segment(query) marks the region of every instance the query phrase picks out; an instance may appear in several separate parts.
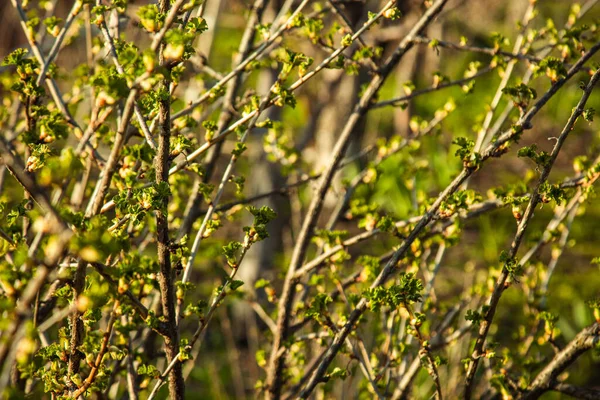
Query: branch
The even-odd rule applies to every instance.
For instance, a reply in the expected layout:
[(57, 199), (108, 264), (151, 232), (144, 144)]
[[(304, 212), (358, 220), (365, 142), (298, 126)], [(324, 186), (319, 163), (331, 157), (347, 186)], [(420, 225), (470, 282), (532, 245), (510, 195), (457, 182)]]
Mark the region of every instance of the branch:
[[(597, 346), (600, 341), (600, 324), (597, 322), (583, 330), (561, 351), (552, 360), (537, 376), (529, 386), (526, 392), (519, 398), (522, 400), (530, 400), (539, 398), (545, 392), (554, 388), (553, 384), (559, 375), (575, 361), (580, 356), (587, 351)], [(561, 387), (567, 391), (570, 385)]]
[(495, 48), (489, 48), (457, 44), (450, 42), (420, 36), (415, 38), (415, 43), (424, 44), (431, 44), (433, 43), (437, 46), (455, 50), (479, 53), (486, 54), (492, 56), (499, 55), (510, 59), (525, 60), (537, 63), (543, 60), (534, 56), (517, 52), (508, 52)]
[[(171, 263), (171, 257), (168, 214), (169, 197), (165, 195), (156, 211), (156, 236), (159, 267), (160, 271), (158, 277), (162, 310), (166, 323), (167, 334), (164, 338), (167, 363), (178, 359), (180, 341), (177, 324), (175, 284), (175, 271)], [(170, 148), (171, 124), (170, 120), (171, 104), (171, 96), (164, 96), (159, 102), (159, 116), (158, 149), (154, 161), (154, 166), (156, 173), (155, 184), (169, 187), (168, 176), (168, 171)], [(185, 386), (181, 365), (177, 364), (169, 374), (169, 397), (174, 400), (184, 400)], [(163, 54), (165, 44), (161, 42), (159, 53), (159, 64), (166, 69), (165, 77), (161, 83), (162, 90), (169, 91), (171, 80), (171, 69), (167, 64)], [(166, 14), (169, 10), (170, 0), (160, 0), (159, 5), (160, 11)], [(169, 15), (174, 11), (170, 10)]]
[(486, 74), (495, 69), (492, 66), (483, 68), (473, 75), (452, 81), (439, 84), (439, 85), (413, 91), (410, 94), (392, 99), (379, 102), (373, 105), (370, 109), (374, 109), (389, 106), (398, 106), (402, 103), (424, 94), (435, 92), (447, 88), (455, 86), (461, 86)]
[[(584, 89), (584, 93), (562, 131), (550, 155), (550, 159), (544, 166), (537, 184), (533, 192), (527, 207), (519, 224), (508, 254), (508, 260), (514, 260), (524, 236), (535, 209), (541, 200), (540, 188), (545, 183), (549, 176), (550, 172), (566, 138), (573, 128), (575, 123), (579, 117), (584, 111), (584, 107), (596, 83), (600, 77), (600, 69), (592, 77), (590, 81)], [(484, 352), (483, 347), (498, 305), (501, 295), (507, 287), (506, 282), (508, 278), (511, 274), (505, 265), (497, 281), (489, 301), (489, 307), (480, 326), (478, 334), (467, 372), (465, 383), (465, 399), (470, 399), (473, 388), (475, 373), (480, 359)], [(537, 102), (531, 110), (539, 109)], [(600, 48), (600, 44), (594, 46)]]
[(121, 150), (125, 143), (125, 134), (133, 113), (134, 105), (138, 90), (134, 88), (130, 92), (128, 96), (123, 109), (121, 118), (109, 157), (101, 173), (98, 181), (88, 204), (86, 211), (86, 216), (92, 216), (98, 214), (102, 208), (103, 202), (110, 186), (111, 181), (116, 169), (119, 159)]
[[(262, 18), (268, 0), (255, 0), (252, 9), (252, 13), (249, 17), (241, 39), (237, 54), (232, 65), (236, 67), (246, 59), (250, 55), (254, 43), (255, 31)], [(231, 122), (234, 116), (235, 106), (235, 99), (240, 87), (243, 82), (242, 78), (244, 74), (240, 73), (227, 83), (226, 93), (223, 99), (223, 103), (217, 124), (217, 135), (221, 134)], [(200, 185), (197, 183), (192, 191), (191, 198), (184, 213), (185, 217), (180, 226), (177, 236), (178, 239), (189, 233), (195, 220), (203, 213), (198, 210), (203, 199), (203, 195), (199, 191)], [(201, 179), (204, 184), (210, 181), (218, 159), (221, 153), (222, 142), (219, 142), (208, 156), (208, 160), (205, 163), (205, 171)]]
[[(113, 60), (119, 74), (124, 75), (125, 71), (118, 60), (118, 57), (113, 39), (111, 36), (106, 24), (105, 19), (102, 19), (102, 22), (100, 26), (101, 31), (105, 39), (105, 43), (108, 48)], [(141, 129), (148, 145), (154, 150), (157, 151), (157, 146), (147, 125), (144, 117), (136, 100), (134, 98), (134, 110)], [(134, 83), (130, 89), (133, 89), (136, 85)], [(156, 51), (154, 47), (151, 50)], [(167, 28), (166, 24), (164, 28)]]
[(56, 246), (52, 251), (48, 251), (45, 256), (45, 265), (40, 266), (33, 277), (22, 291), (13, 315), (11, 323), (2, 333), (0, 343), (0, 368), (7, 368), (6, 361), (12, 342), (26, 316), (31, 312), (30, 306), (45, 283), (47, 278), (51, 271), (61, 258), (72, 236), (73, 232), (64, 221), (51, 203), (45, 192), (25, 170), (23, 162), (13, 154), (7, 143), (0, 136), (0, 155), (3, 163), (24, 189), (43, 209), (57, 238)]
[[(354, 128), (370, 107), (372, 99), (376, 96), (389, 74), (412, 46), (414, 37), (420, 34), (433, 20), (446, 3), (446, 0), (438, 0), (430, 7), (401, 42), (396, 50), (388, 59), (372, 80), (354, 109), (340, 135), (333, 152), (333, 157), (326, 173), (321, 180), (309, 208), (295, 247), (284, 285), (278, 312), (278, 334), (274, 339), (268, 371), (268, 392), (267, 397), (278, 399), (281, 391), (285, 355), (278, 357), (279, 348), (287, 338), (290, 317), (294, 295), (294, 274), (303, 261), (312, 232), (316, 224), (316, 220), (321, 210), (326, 192), (330, 186), (336, 166), (340, 162)], [(347, 336), (349, 329), (361, 313), (354, 310), (348, 322), (336, 336), (330, 349), (336, 349), (326, 355), (306, 386), (299, 396), (305, 399), (320, 381), (328, 366)], [(390, 6), (386, 6), (380, 13), (384, 12)]]
[(73, 6), (68, 15), (64, 25), (57, 36), (55, 41), (43, 65), (40, 73), (36, 81), (36, 85), (40, 85), (42, 81), (46, 78), (46, 74), (48, 70), (50, 65), (54, 60), (58, 54), (59, 50), (68, 30), (75, 19), (81, 10), (82, 4), (81, 2), (76, 1)]
[(563, 383), (557, 383), (552, 386), (551, 390), (560, 392), (568, 395), (577, 399), (588, 400), (596, 400), (600, 398), (600, 390), (589, 388), (580, 387), (569, 384)]
[(422, 333), (420, 329), (420, 323), (409, 304), (405, 302), (404, 307), (408, 312), (410, 317), (411, 325), (414, 330), (414, 334), (418, 339), (420, 346), (418, 357), (420, 362), (425, 357), (430, 365), (425, 366), (427, 371), (432, 378), (434, 382), (436, 390), (435, 396), (436, 400), (442, 400), (442, 394), (438, 371), (435, 360), (432, 355), (430, 346), (427, 340)]
[[(227, 183), (233, 171), (233, 169), (240, 155), (235, 153), (231, 157), (220, 182), (216, 194), (210, 203), (209, 208), (196, 235), (186, 264), (184, 268), (183, 275), (181, 282), (185, 283), (189, 281), (193, 264), (208, 225), (212, 218), (215, 208), (224, 192)], [(269, 102), (270, 95), (275, 85), (270, 88), (268, 95), (267, 93), (262, 100), (255, 117), (251, 121), (238, 142), (244, 144), (250, 132), (255, 126), (261, 113), (266, 107)], [(183, 298), (178, 303), (176, 314), (176, 320), (178, 325), (183, 303)]]
[[(183, 275), (182, 282), (186, 282), (189, 278), (192, 266), (207, 225), (215, 211), (228, 179), (232, 171), (233, 166), (237, 160), (237, 156), (232, 156), (223, 176), (216, 195), (210, 203), (195, 239)], [(238, 50), (240, 54), (234, 62), (237, 66), (247, 57), (251, 50), (255, 33), (255, 29), (261, 18), (267, 2), (266, 0), (256, 0), (253, 7), (254, 11), (248, 21)], [(233, 116), (235, 97), (242, 82), (241, 73), (228, 83), (222, 110), (220, 114), (217, 126), (217, 136), (223, 132), (232, 120)], [(194, 222), (199, 214), (199, 205), (204, 197), (199, 190), (200, 186), (197, 182), (193, 191), (193, 198), (186, 210), (185, 216), (179, 230), (178, 237), (182, 237), (190, 231)], [(202, 178), (204, 183), (209, 181), (214, 171), (216, 163), (221, 152), (221, 141), (213, 149), (206, 164), (205, 174)], [(243, 141), (253, 127), (257, 119), (245, 130)], [(177, 309), (178, 316), (177, 320), (179, 323), (179, 314), (184, 299), (181, 299)], [(261, 108), (265, 108), (270, 92), (262, 102)]]
[(77, 389), (71, 396), (72, 398), (76, 399), (83, 395), (90, 387), (95, 380), (102, 364), (102, 360), (108, 349), (113, 330), (114, 324), (116, 320), (116, 312), (119, 306), (119, 302), (116, 300), (110, 317), (106, 331), (103, 336), (100, 349), (88, 375), (82, 386)]
[[(514, 58), (508, 62), (499, 85), (492, 101), (481, 128), (478, 133), (474, 149), (475, 152), (479, 152), (482, 148), (488, 144), (489, 130), (494, 114), (503, 96), (503, 90), (508, 83), (518, 59)], [(532, 43), (530, 43), (522, 49), (525, 37), (525, 32), (530, 22), (534, 16), (536, 2), (530, 2), (520, 23), (521, 28), (519, 34), (516, 39), (513, 49), (513, 53), (520, 54), (523, 49), (526, 54), (529, 50)], [(502, 115), (497, 122), (503, 121)], [(513, 103), (509, 103), (507, 107), (511, 107)], [(509, 117), (507, 113), (505, 118)]]
[[(115, 172), (121, 150), (125, 143), (125, 134), (132, 114), (137, 93), (137, 89), (131, 89), (123, 110), (123, 114), (118, 128), (110, 155), (103, 169), (87, 207), (85, 215), (88, 218), (98, 214), (101, 209), (103, 201), (109, 189), (112, 178)], [(68, 367), (69, 376), (78, 372), (80, 361), (79, 352), (78, 348), (83, 341), (84, 328), (81, 318), (82, 313), (76, 309), (71, 318), (72, 332), (70, 350), (71, 350)], [(82, 260), (79, 260), (73, 279), (74, 302), (83, 293), (85, 284), (86, 267), (87, 263)]]

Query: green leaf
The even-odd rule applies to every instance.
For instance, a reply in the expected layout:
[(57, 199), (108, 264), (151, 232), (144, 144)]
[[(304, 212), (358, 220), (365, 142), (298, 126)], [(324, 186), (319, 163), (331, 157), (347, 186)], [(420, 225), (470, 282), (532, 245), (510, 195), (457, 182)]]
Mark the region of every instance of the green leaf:
[(516, 106), (522, 109), (526, 108), (531, 100), (537, 98), (537, 92), (532, 88), (522, 83), (515, 86), (507, 86), (501, 90), (506, 95), (510, 96)]
[(338, 379), (345, 380), (348, 376), (348, 371), (344, 369), (338, 368), (340, 367), (335, 367), (333, 371), (327, 375), (328, 380), (329, 379)]
[(150, 376), (153, 378), (157, 378), (160, 376), (160, 372), (154, 365), (148, 364), (142, 364), (138, 367), (137, 372), (138, 375), (147, 376), (145, 375)]
[(233, 242), (230, 242), (226, 245), (222, 247), (223, 252), (226, 258), (229, 265), (233, 267), (237, 266), (237, 251), (243, 247), (242, 243), (235, 241), (231, 241)]
[(341, 45), (343, 47), (347, 47), (351, 45), (352, 43), (352, 35), (348, 34), (342, 38)]
[(237, 142), (233, 151), (232, 150), (232, 155), (235, 155), (233, 156), (238, 157), (242, 155), (247, 149), (247, 148), (246, 144), (241, 142)]
[(158, 6), (155, 4), (148, 5), (142, 6), (138, 9), (137, 15), (139, 16), (141, 25), (149, 32), (158, 32), (162, 27), (165, 19), (165, 15), (159, 12)]
[(333, 299), (327, 294), (323, 293), (317, 293), (314, 297), (310, 304), (305, 313), (306, 317), (314, 319), (318, 321), (322, 319), (327, 313), (327, 308), (328, 304), (332, 303)]
[(245, 283), (241, 280), (231, 280), (229, 284), (231, 290), (234, 291), (241, 287)]
[(399, 279), (399, 283), (391, 286), (387, 288), (380, 286), (368, 289), (363, 292), (364, 297), (369, 301), (369, 306), (371, 310), (376, 311), (382, 306), (386, 305), (392, 308), (405, 307), (408, 305), (421, 300), (421, 292), (423, 289), (423, 283), (411, 273), (402, 273)]
[(18, 48), (12, 52), (4, 58), (1, 64), (3, 66), (13, 65), (17, 65), (21, 64), (21, 61), (24, 60), (28, 53), (28, 50), (24, 48)]
[(266, 287), (271, 285), (271, 283), (269, 280), (263, 279), (261, 278), (255, 282), (255, 288), (258, 289)]

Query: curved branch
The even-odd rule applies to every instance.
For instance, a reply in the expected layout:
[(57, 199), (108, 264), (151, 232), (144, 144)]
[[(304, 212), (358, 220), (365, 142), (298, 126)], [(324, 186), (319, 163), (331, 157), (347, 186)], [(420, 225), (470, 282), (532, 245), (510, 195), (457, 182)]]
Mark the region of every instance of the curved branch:
[(523, 400), (531, 400), (539, 398), (545, 392), (558, 387), (568, 391), (570, 385), (561, 386), (562, 384), (553, 385), (558, 376), (580, 356), (600, 343), (600, 323), (595, 323), (584, 329), (561, 351), (552, 360), (537, 376), (527, 389), (527, 392), (520, 397)]

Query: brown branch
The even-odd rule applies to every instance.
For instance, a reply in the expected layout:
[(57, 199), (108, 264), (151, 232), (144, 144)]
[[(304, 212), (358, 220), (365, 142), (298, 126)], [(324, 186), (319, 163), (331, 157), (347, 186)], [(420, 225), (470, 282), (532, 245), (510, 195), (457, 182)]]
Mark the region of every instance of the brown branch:
[(426, 368), (427, 371), (432, 378), (436, 389), (435, 398), (438, 400), (442, 400), (443, 397), (439, 377), (439, 375), (435, 360), (432, 355), (430, 346), (427, 340), (422, 333), (420, 329), (420, 324), (410, 305), (406, 303), (403, 305), (408, 312), (410, 317), (411, 325), (420, 344), (420, 348), (418, 357), (420, 360), (424, 356), (427, 360), (429, 364)]
[(44, 213), (47, 213), (49, 217), (58, 223), (59, 227), (58, 231), (71, 231), (52, 204), (46, 192), (37, 184), (32, 175), (27, 173), (26, 167), (22, 161), (18, 156), (13, 154), (13, 149), (10, 148), (9, 144), (5, 142), (4, 138), (0, 138), (0, 153), (1, 161), (27, 194), (31, 196), (40, 207)]
[[(249, 63), (255, 60), (259, 57), (275, 43), (287, 31), (292, 28), (291, 24), (284, 23), (263, 42), (231, 71), (216, 83), (212, 88), (202, 95), (196, 100), (183, 109), (172, 116), (172, 120), (192, 113), (194, 109), (210, 99), (214, 90), (221, 88), (231, 79), (244, 72)], [(288, 20), (290, 21), (299, 13), (302, 8), (308, 4), (308, 0), (303, 0), (297, 7), (295, 12)]]
[[(531, 400), (539, 398), (542, 394), (554, 388), (554, 383), (559, 375), (575, 361), (580, 356), (587, 351), (597, 346), (600, 341), (600, 323), (595, 323), (580, 332), (566, 347), (555, 356), (551, 362), (546, 365), (529, 386), (526, 392), (519, 398), (523, 400)], [(566, 389), (567, 385), (561, 388)]]
[[(242, 247), (240, 256), (237, 260), (237, 265), (229, 274), (228, 278), (223, 284), (218, 292), (214, 297), (209, 308), (204, 317), (199, 320), (198, 325), (185, 351), (191, 351), (196, 343), (201, 340), (207, 327), (219, 306), (225, 298), (231, 291), (227, 291), (234, 279), (242, 262), (251, 246), (251, 242), (246, 238)], [(182, 364), (186, 360), (179, 357), (184, 353), (178, 352), (174, 358), (170, 362), (159, 378), (147, 400), (151, 400), (155, 397), (166, 378), (176, 368), (181, 368)]]
[[(156, 234), (158, 257), (158, 262), (160, 270), (158, 277), (162, 310), (166, 323), (167, 334), (164, 338), (166, 355), (169, 363), (178, 358), (180, 340), (177, 327), (175, 285), (175, 271), (171, 264), (171, 255), (169, 235), (168, 210), (169, 198), (165, 197), (156, 211)], [(159, 116), (158, 149), (154, 161), (157, 185), (164, 184), (168, 185), (168, 170), (170, 149), (171, 121), (170, 117), (171, 105), (171, 96), (165, 96), (159, 102)], [(181, 366), (178, 362), (168, 375), (169, 385), (169, 397), (174, 400), (184, 400), (185, 385)], [(161, 66), (166, 67), (165, 77), (161, 83), (162, 90), (169, 91), (171, 81), (169, 68), (163, 54), (166, 44), (160, 43), (159, 62)], [(159, 5), (160, 11), (166, 14), (169, 10), (170, 4), (169, 0), (160, 0)]]
[(102, 208), (103, 203), (110, 186), (112, 178), (117, 169), (116, 167), (120, 157), (120, 153), (125, 143), (126, 137), (126, 132), (133, 112), (135, 100), (138, 92), (135, 88), (130, 91), (124, 106), (121, 118), (109, 157), (105, 164), (87, 207), (86, 214), (88, 217), (98, 214)]
[[(184, 168), (192, 160), (200, 156), (213, 146), (222, 141), (229, 135), (257, 116), (262, 110), (255, 109), (246, 114), (231, 125), (220, 135), (218, 135), (203, 144), (170, 169), (170, 175)], [(371, 27), (382, 15), (382, 11), (374, 17), (370, 19), (350, 38), (349, 43), (344, 43), (327, 57), (316, 67), (298, 79), (286, 89), (293, 92), (305, 84), (318, 73), (329, 66), (331, 62), (343, 53), (348, 47), (353, 42)], [(308, 0), (303, 0), (298, 6), (295, 11), (282, 26), (289, 26), (290, 24), (303, 7), (307, 5)], [(271, 99), (271, 100), (264, 109), (271, 107), (283, 99), (279, 95)], [(392, 6), (389, 1), (384, 10)], [(274, 35), (280, 34), (278, 30)], [(176, 114), (175, 118), (181, 116)], [(254, 56), (254, 53), (248, 57)], [(229, 77), (225, 75), (224, 79)], [(208, 94), (212, 93), (209, 90)]]
[(557, 383), (552, 386), (551, 390), (566, 394), (574, 398), (584, 400), (595, 400), (600, 399), (600, 390), (590, 388), (580, 387), (565, 383)]
[(91, 369), (87, 377), (82, 386), (72, 393), (71, 397), (76, 399), (83, 395), (87, 390), (92, 385), (96, 378), (102, 363), (102, 360), (108, 349), (115, 321), (116, 321), (116, 312), (119, 306), (119, 302), (115, 301), (106, 331), (103, 336), (100, 349), (93, 364), (91, 365)]
[(46, 74), (48, 70), (50, 65), (54, 60), (58, 54), (62, 43), (70, 26), (80, 12), (82, 4), (79, 2), (75, 2), (71, 10), (68, 15), (66, 20), (57, 37), (42, 67), (42, 69), (36, 81), (36, 85), (40, 85), (42, 80), (46, 79)]
[[(103, 18), (100, 28), (105, 39), (105, 43), (109, 50), (118, 73), (124, 75), (125, 72), (119, 61), (114, 41)], [(157, 147), (140, 108), (137, 102), (134, 99), (134, 111), (142, 132), (147, 143), (152, 149), (156, 151)], [(137, 88), (137, 84), (144, 75), (136, 79), (136, 82), (133, 83), (130, 89)], [(168, 29), (169, 25), (165, 24), (164, 29)], [(156, 51), (156, 47), (152, 47), (152, 51)], [(164, 31), (160, 37), (164, 37)], [(182, 6), (180, 3), (178, 7)]]
[[(110, 155), (105, 165), (87, 208), (86, 213), (86, 217), (90, 217), (96, 215), (100, 212), (105, 197), (110, 187), (112, 177), (115, 173), (121, 150), (125, 143), (127, 127), (135, 109), (141, 127), (145, 126), (145, 122), (137, 105), (136, 100), (139, 89), (132, 87), (125, 104), (122, 117), (118, 128)], [(81, 359), (78, 348), (82, 344), (84, 332), (83, 323), (81, 319), (81, 312), (75, 311), (71, 318), (71, 322), (72, 330), (70, 354), (68, 369), (69, 376), (76, 374), (79, 370), (79, 366)], [(73, 279), (73, 288), (75, 301), (83, 293), (85, 284), (86, 269), (87, 263), (82, 260), (79, 260)], [(102, 29), (117, 66), (118, 71), (122, 74), (124, 72), (118, 61), (112, 39), (104, 22)], [(152, 138), (147, 136), (148, 129), (142, 128), (150, 144), (152, 144)], [(166, 150), (168, 159), (169, 146), (169, 142), (167, 137)], [(169, 128), (168, 135), (170, 135), (170, 123)], [(169, 5), (165, 3), (165, 7)]]
[[(72, 388), (76, 388), (75, 382), (73, 382), (71, 377), (77, 374), (80, 368), (80, 363), (83, 357), (83, 353), (79, 349), (79, 347), (83, 342), (85, 332), (82, 318), (83, 312), (76, 307), (70, 317), (71, 334), (70, 339), (70, 351), (68, 363), (68, 373), (69, 383)], [(74, 304), (78, 302), (85, 289), (86, 270), (88, 263), (79, 258), (73, 278), (73, 281), (71, 286), (73, 290), (73, 298)]]
[[(110, 155), (105, 165), (95, 189), (90, 200), (85, 214), (88, 218), (98, 214), (102, 206), (103, 201), (109, 189), (112, 178), (115, 172), (121, 150), (125, 142), (125, 133), (132, 115), (134, 102), (138, 91), (134, 88), (130, 93), (125, 105), (119, 127), (118, 128)], [(79, 365), (81, 360), (80, 353), (78, 349), (82, 342), (84, 333), (83, 322), (81, 319), (82, 313), (76, 309), (71, 318), (72, 333), (68, 369), (69, 376), (75, 374), (79, 371)], [(83, 293), (85, 285), (86, 268), (87, 264), (85, 261), (79, 259), (73, 280), (74, 302)]]

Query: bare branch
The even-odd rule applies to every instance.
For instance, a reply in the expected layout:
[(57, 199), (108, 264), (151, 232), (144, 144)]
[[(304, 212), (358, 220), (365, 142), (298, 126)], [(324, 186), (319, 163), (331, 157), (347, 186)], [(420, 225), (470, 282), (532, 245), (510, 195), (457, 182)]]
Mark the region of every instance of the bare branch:
[[(558, 376), (576, 360), (580, 355), (600, 344), (600, 324), (596, 323), (591, 326), (584, 329), (561, 351), (555, 356), (551, 362), (546, 365), (529, 386), (526, 391), (520, 398), (524, 400), (537, 399), (545, 392), (554, 388), (554, 384)], [(562, 386), (562, 389), (569, 390), (569, 386)]]

